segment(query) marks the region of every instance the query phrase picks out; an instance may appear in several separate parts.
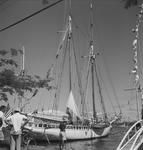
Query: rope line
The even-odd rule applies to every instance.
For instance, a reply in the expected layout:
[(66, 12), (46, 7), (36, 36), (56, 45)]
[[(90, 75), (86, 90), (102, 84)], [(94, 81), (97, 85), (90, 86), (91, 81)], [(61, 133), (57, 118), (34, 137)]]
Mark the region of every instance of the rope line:
[(43, 8), (44, 9), (40, 9), (40, 10), (35, 12), (28, 16), (24, 18), (19, 20), (20, 21), (15, 22), (12, 24), (8, 25), (8, 26), (1, 29), (0, 28), (0, 32), (2, 32), (17, 25), (18, 24), (19, 24), (25, 21), (26, 20), (27, 20), (40, 13), (50, 8), (63, 1), (64, 0), (58, 0), (58, 1), (48, 6)]

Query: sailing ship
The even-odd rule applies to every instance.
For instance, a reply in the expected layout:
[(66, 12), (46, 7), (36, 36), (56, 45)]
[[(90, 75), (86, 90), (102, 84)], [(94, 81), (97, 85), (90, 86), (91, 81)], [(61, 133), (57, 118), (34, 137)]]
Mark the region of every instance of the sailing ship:
[[(34, 120), (30, 122), (29, 123), (26, 127), (26, 129), (30, 130), (34, 136), (34, 140), (43, 141), (53, 142), (54, 141), (59, 141), (60, 139), (59, 135), (60, 133), (59, 124), (62, 120), (63, 122), (62, 118), (56, 115), (51, 116), (51, 115), (48, 116), (47, 114), (43, 115), (43, 112), (41, 116), (40, 117), (40, 113), (36, 113), (38, 114), (30, 115), (32, 116)], [(91, 122), (85, 123), (81, 122), (77, 120), (72, 122), (72, 124), (69, 119), (68, 121), (68, 117), (67, 115), (63, 115), (62, 117), (64, 116), (65, 120), (67, 123), (65, 131), (67, 141), (92, 139), (97, 138), (105, 137), (108, 136), (112, 127), (110, 123), (109, 126), (106, 126), (102, 124), (88, 124)], [(71, 91), (69, 96), (69, 100), (68, 104), (72, 104), (70, 105), (70, 109), (72, 105), (73, 107), (73, 112), (76, 117), (80, 117), (77, 107), (75, 103), (72, 91)], [(25, 134), (23, 139), (25, 140), (26, 139), (27, 141), (27, 134)], [(54, 116), (58, 117), (54, 119)], [(57, 118), (61, 118), (62, 119), (57, 119)], [(24, 132), (26, 132), (25, 130)], [(96, 125), (98, 126), (95, 126)]]
[(136, 88), (135, 86), (136, 96), (136, 103), (137, 117), (137, 121), (131, 126), (122, 139), (117, 148), (117, 150), (139, 150), (143, 149), (143, 113), (143, 96), (142, 85), (141, 70), (140, 72), (142, 65), (140, 60), (139, 58), (143, 55), (140, 55), (140, 45), (139, 47), (141, 40), (140, 41), (141, 35), (140, 37), (139, 32), (141, 28), (140, 26), (141, 26), (143, 14), (143, 2), (142, 5), (140, 7), (141, 9), (138, 15), (137, 21), (137, 25), (136, 25), (135, 29), (132, 30), (136, 35), (132, 45), (133, 45), (134, 57), (133, 56), (134, 67), (132, 71), (132, 72), (135, 77), (135, 82)]
[[(93, 113), (92, 118), (89, 118), (87, 113), (85, 113), (86, 105), (86, 96), (87, 82), (86, 85), (85, 90), (83, 90), (80, 73), (78, 67), (78, 65), (75, 51), (74, 47), (72, 50), (74, 51), (71, 52), (71, 47), (73, 39), (72, 26), (72, 21), (71, 12), (69, 12), (67, 24), (62, 41), (59, 47), (56, 57), (57, 59), (59, 56), (59, 50), (60, 52), (62, 48), (63, 49), (62, 54), (63, 57), (61, 65), (60, 74), (58, 77), (57, 91), (55, 95), (55, 102), (53, 106), (54, 110), (55, 111), (51, 111), (52, 115), (43, 111), (43, 113), (35, 112), (37, 113), (29, 114), (33, 119), (33, 121), (29, 122), (25, 128), (26, 129), (35, 135), (35, 137), (34, 135), (35, 140), (42, 140), (55, 141), (60, 140), (59, 136), (60, 132), (59, 125), (63, 118), (64, 115), (64, 117), (67, 123), (65, 131), (67, 141), (74, 140), (80, 140), (100, 138), (108, 136), (110, 132), (112, 127), (112, 123), (116, 120), (116, 118), (109, 122), (105, 107), (105, 105), (103, 99), (100, 85), (96, 68), (96, 64), (95, 61), (97, 54), (94, 53), (93, 36), (93, 23), (91, 19), (91, 38), (89, 46), (90, 46), (90, 53), (88, 57), (89, 61), (88, 60), (90, 68), (89, 66), (88, 74), (91, 70), (92, 86), (92, 99)], [(58, 105), (58, 102), (60, 98), (61, 84), (65, 61), (66, 55), (68, 52), (69, 54), (69, 89), (69, 95), (65, 113), (63, 116), (62, 115), (58, 115), (57, 109)], [(72, 86), (72, 77), (71, 71), (72, 73), (71, 67), (72, 69), (71, 62), (71, 54), (72, 52), (75, 60), (77, 77), (77, 82), (79, 87), (79, 91), (81, 99), (82, 109), (81, 113), (80, 113), (77, 105), (75, 99)], [(97, 83), (99, 88), (99, 92), (101, 101), (102, 108), (104, 113), (104, 119), (103, 121), (99, 121), (95, 106), (95, 96), (94, 91), (95, 93), (94, 85), (95, 75), (96, 73)], [(92, 0), (90, 2), (90, 7), (91, 13), (93, 8)], [(87, 74), (87, 79), (89, 76), (89, 74), (88, 76)], [(25, 137), (27, 136), (25, 133)]]

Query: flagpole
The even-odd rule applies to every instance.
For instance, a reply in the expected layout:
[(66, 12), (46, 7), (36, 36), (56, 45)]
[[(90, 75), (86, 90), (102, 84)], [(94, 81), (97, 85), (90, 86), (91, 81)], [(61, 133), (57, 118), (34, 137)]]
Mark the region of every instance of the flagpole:
[[(21, 67), (21, 72), (20, 70), (21, 73), (22, 78), (24, 76), (25, 64), (25, 49), (23, 45), (22, 47), (22, 54)], [(19, 100), (18, 105), (19, 108), (22, 109), (22, 96), (19, 96), (18, 99)]]
[(22, 54), (22, 71), (24, 74), (25, 66), (25, 49), (23, 45), (22, 49), (23, 53)]

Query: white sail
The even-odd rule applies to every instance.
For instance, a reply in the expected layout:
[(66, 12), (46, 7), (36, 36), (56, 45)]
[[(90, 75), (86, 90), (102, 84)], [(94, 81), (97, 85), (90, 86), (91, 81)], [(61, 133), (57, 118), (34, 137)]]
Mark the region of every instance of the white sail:
[(72, 91), (71, 91), (69, 95), (68, 101), (67, 104), (67, 108), (68, 108), (75, 114), (73, 115), (80, 117), (78, 118), (82, 118), (80, 116), (80, 113), (79, 113), (77, 105), (76, 105), (74, 97)]

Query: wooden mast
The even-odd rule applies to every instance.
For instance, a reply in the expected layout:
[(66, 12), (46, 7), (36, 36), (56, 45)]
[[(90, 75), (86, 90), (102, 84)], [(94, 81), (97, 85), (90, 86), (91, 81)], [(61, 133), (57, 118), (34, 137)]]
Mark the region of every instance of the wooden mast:
[(70, 14), (69, 13), (68, 20), (68, 24), (69, 28), (68, 35), (68, 43), (69, 57), (69, 93), (72, 89), (72, 86), (71, 79), (72, 81), (71, 76), (71, 43), (72, 29), (71, 21), (72, 21)]
[(97, 69), (95, 61), (97, 55), (99, 55), (99, 53), (94, 54), (93, 38), (93, 32), (94, 34), (93, 29), (93, 1), (91, 0), (90, 3), (90, 10), (91, 14), (90, 23), (90, 33), (91, 31), (90, 36), (91, 36), (90, 45), (90, 57), (89, 55), (90, 59), (91, 68), (92, 86), (92, 95), (93, 111), (93, 116), (94, 120), (98, 121), (97, 114), (95, 106), (95, 98), (94, 89), (95, 91), (94, 82), (95, 84), (94, 77), (94, 70), (95, 72), (96, 78), (98, 86), (100, 98), (102, 108), (104, 115), (104, 121), (106, 122), (108, 119), (104, 103), (102, 93), (100, 84), (97, 72)]
[(91, 72), (92, 82), (91, 80), (92, 84), (92, 96), (93, 110), (93, 119), (97, 121), (96, 122), (98, 121), (97, 116), (97, 114), (95, 106), (95, 95), (94, 90), (95, 92), (94, 87), (94, 65), (93, 65), (95, 62), (95, 57), (96, 57), (94, 53), (93, 38), (93, 4), (92, 0), (90, 2), (90, 14), (91, 12), (90, 17), (90, 37), (91, 35), (90, 40), (90, 55), (89, 55), (91, 67)]

